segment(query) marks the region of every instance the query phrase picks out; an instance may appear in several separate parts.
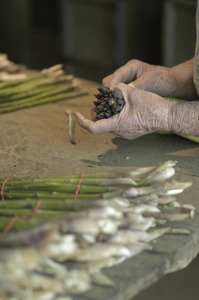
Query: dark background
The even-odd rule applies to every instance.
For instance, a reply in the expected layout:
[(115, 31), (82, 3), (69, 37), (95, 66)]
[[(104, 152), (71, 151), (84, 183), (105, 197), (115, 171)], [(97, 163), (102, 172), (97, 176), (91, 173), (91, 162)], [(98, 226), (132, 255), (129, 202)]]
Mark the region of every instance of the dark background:
[(0, 0), (0, 52), (7, 53), (10, 59), (17, 63), (22, 63), (29, 68), (40, 69), (59, 63), (64, 63), (66, 73), (72, 73), (78, 76), (98, 81), (132, 58), (140, 59), (152, 64), (162, 64), (170, 66), (193, 57), (195, 44), (195, 16), (196, 0), (79, 0)]

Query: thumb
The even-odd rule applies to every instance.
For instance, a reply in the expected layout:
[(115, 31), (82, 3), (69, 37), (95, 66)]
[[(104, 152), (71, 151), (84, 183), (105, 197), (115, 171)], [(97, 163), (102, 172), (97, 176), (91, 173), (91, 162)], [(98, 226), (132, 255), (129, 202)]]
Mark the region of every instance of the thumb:
[(81, 113), (77, 112), (74, 113), (74, 114), (80, 126), (85, 129), (94, 134), (98, 134), (112, 131), (115, 125), (116, 121), (118, 117), (119, 116), (115, 115), (107, 119), (105, 119), (99, 120), (95, 122), (91, 120), (85, 118)]
[(125, 102), (125, 103), (128, 109), (128, 107), (129, 103), (132, 102), (130, 99), (129, 95), (135, 94), (133, 95), (137, 94), (137, 93), (139, 89), (136, 88), (138, 87), (135, 87), (134, 83), (131, 83), (127, 85), (128, 84), (123, 83), (119, 83), (116, 87), (116, 89), (120, 91), (123, 95)]

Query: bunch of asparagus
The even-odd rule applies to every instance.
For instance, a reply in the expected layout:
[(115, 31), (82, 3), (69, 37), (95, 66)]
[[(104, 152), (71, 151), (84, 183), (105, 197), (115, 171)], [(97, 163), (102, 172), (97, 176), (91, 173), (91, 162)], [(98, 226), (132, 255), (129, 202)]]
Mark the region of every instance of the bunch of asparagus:
[(62, 296), (66, 299), (72, 299), (74, 294), (85, 292), (95, 284), (112, 287), (115, 283), (103, 273), (103, 269), (111, 267), (145, 250), (152, 250), (153, 240), (166, 233), (173, 233), (189, 234), (185, 229), (177, 229), (172, 226), (172, 221), (182, 220), (194, 215), (194, 206), (179, 204), (174, 195), (180, 193), (192, 184), (187, 182), (178, 182), (172, 178), (175, 172), (175, 163), (170, 160), (158, 166), (142, 168), (138, 168), (129, 172), (103, 173), (60, 176), (44, 178), (24, 178), (6, 179), (1, 181), (0, 224), (0, 283), (1, 297), (19, 300), (32, 299), (58, 299)]
[(101, 86), (101, 87), (98, 88), (99, 93), (97, 94), (95, 94), (95, 96), (97, 100), (94, 101), (95, 106), (93, 109), (94, 112), (96, 112), (96, 119), (100, 120), (98, 119), (108, 118), (115, 114), (120, 112), (125, 104), (122, 93), (118, 91), (113, 91), (106, 87)]
[(65, 75), (62, 64), (59, 64), (43, 70), (39, 72), (39, 74), (28, 76), (22, 79), (14, 80), (10, 81), (0, 82), (0, 114), (38, 105), (45, 104), (51, 102), (56, 102), (61, 100), (65, 100), (74, 96), (81, 95), (85, 93), (79, 88), (79, 84), (77, 80), (74, 76), (70, 75)]

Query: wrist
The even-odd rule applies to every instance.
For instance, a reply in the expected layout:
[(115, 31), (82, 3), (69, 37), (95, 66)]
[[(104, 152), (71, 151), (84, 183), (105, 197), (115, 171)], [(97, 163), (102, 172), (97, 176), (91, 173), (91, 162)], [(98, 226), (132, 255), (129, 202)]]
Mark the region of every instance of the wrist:
[(172, 94), (172, 98), (173, 97), (181, 99), (192, 100), (198, 99), (198, 95), (194, 84), (193, 73), (194, 75), (194, 59), (192, 59), (185, 62), (170, 68), (170, 73), (174, 83), (174, 89)]
[(170, 110), (168, 122), (171, 133), (172, 132), (182, 135), (195, 136), (199, 136), (199, 121), (198, 123), (199, 117), (199, 101), (174, 101), (173, 105)]
[(166, 100), (170, 103), (168, 103), (167, 120), (167, 131), (171, 132), (175, 132), (174, 126), (175, 122), (176, 112), (175, 114), (176, 108), (177, 103), (178, 105), (178, 101), (168, 100)]
[(155, 120), (153, 123), (153, 131), (172, 131), (173, 119), (174, 116), (173, 109), (177, 101), (173, 101), (163, 98), (161, 98), (161, 102), (159, 103), (158, 108), (154, 110), (155, 114)]

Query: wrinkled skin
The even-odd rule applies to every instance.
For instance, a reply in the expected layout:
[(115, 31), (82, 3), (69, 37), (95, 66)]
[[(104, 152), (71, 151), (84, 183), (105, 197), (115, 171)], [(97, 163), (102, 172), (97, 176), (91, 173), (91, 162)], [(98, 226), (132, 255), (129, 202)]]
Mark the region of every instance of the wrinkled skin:
[(146, 91), (150, 91), (164, 97), (170, 97), (184, 99), (196, 99), (197, 95), (193, 82), (193, 75), (194, 61), (193, 59), (181, 64), (176, 66), (172, 68), (168, 68), (163, 66), (159, 66), (151, 65), (147, 63), (137, 60), (131, 60), (126, 64), (117, 70), (112, 74), (104, 78), (102, 82), (104, 86), (107, 86), (113, 89), (121, 82), (126, 83), (132, 83), (135, 87)]
[(169, 130), (167, 122), (168, 112), (173, 103), (155, 94), (136, 89), (125, 84), (121, 83), (117, 85), (117, 89), (122, 92), (125, 100), (125, 105), (121, 112), (107, 119), (103, 119), (95, 122), (87, 119), (78, 113), (75, 113), (79, 123), (82, 127), (94, 134), (98, 134), (104, 132), (111, 132), (117, 135), (127, 139), (134, 139), (139, 137), (145, 134), (153, 132), (154, 130), (158, 130), (165, 129)]
[(162, 97), (169, 97), (185, 99), (199, 99), (193, 81), (193, 73), (194, 61), (191, 60), (172, 68), (168, 68), (159, 66), (155, 66), (136, 60), (132, 60), (104, 79), (102, 83), (112, 89), (120, 90), (123, 94), (125, 102), (125, 106), (121, 112), (107, 119), (97, 120), (89, 120), (76, 111), (75, 115), (80, 125), (91, 133), (96, 134), (107, 132), (111, 132), (116, 135), (128, 139), (135, 139), (143, 135), (159, 130), (171, 131), (182, 134), (199, 136), (199, 102), (195, 100), (195, 103), (187, 101), (180, 103), (168, 100)]

